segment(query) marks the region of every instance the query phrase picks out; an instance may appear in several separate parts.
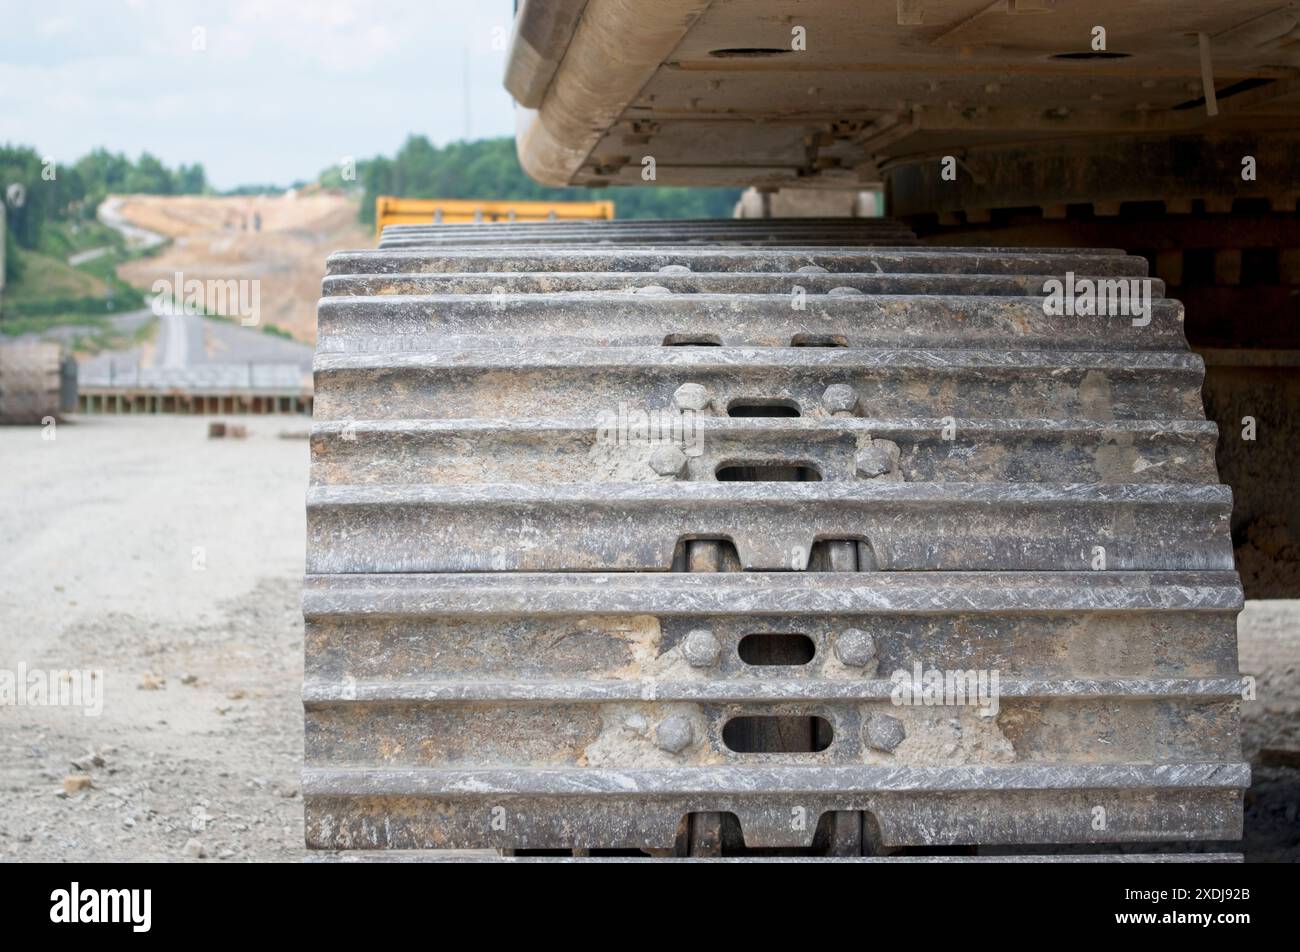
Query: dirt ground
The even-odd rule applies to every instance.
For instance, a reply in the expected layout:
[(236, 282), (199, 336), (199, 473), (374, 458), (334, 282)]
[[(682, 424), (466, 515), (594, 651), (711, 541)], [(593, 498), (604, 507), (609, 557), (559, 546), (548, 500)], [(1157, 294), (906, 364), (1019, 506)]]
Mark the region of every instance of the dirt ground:
[[(87, 418), (57, 427), (54, 441), (42, 441), (40, 428), (0, 428), (0, 667), (103, 670), (103, 714), (95, 718), (73, 707), (7, 707), (0, 711), (0, 860), (181, 860), (203, 856), (236, 860), (294, 859), (302, 854), (302, 804), (298, 792), (302, 755), (301, 705), (302, 635), (299, 594), (303, 563), (308, 445), (305, 439), (280, 439), (281, 429), (306, 430), (302, 418), (249, 418), (246, 440), (207, 440), (204, 418)], [(67, 778), (89, 777), (92, 788), (67, 795), (63, 783)]]
[[(205, 419), (180, 417), (88, 417), (59, 426), (50, 442), (39, 428), (0, 428), (0, 668), (101, 669), (104, 689), (103, 714), (95, 718), (69, 706), (0, 708), (0, 860), (297, 860), (304, 855), (299, 774), (302, 763), (302, 624), (299, 605), (308, 442), (279, 437), (281, 431), (304, 431), (308, 422), (298, 418), (249, 418), (247, 440), (208, 440)], [(1245, 851), (1250, 859), (1300, 859), (1300, 678), (1300, 601), (1250, 602), (1240, 624), (1242, 672), (1257, 676), (1259, 700), (1245, 704), (1245, 752), (1255, 765), (1255, 783), (1247, 797)]]
[[(291, 332), (299, 341), (314, 342), (316, 305), (327, 256), (336, 250), (375, 247), (373, 232), (358, 222), (356, 200), (336, 194), (321, 193), (286, 196), (213, 197), (183, 196), (127, 196), (116, 209), (130, 223), (172, 238), (174, 243), (157, 255), (128, 262), (118, 270), (123, 280), (148, 289), (157, 278), (172, 280), (176, 272), (198, 280), (260, 279), (261, 321)], [(260, 229), (255, 229), (255, 218), (260, 217)]]
[(1260, 600), (1247, 602), (1238, 622), (1240, 671), (1256, 678), (1256, 700), (1243, 702), (1243, 753), (1252, 764), (1253, 782), (1246, 795), (1244, 847), (1248, 860), (1300, 862), (1300, 667), (1300, 600)]

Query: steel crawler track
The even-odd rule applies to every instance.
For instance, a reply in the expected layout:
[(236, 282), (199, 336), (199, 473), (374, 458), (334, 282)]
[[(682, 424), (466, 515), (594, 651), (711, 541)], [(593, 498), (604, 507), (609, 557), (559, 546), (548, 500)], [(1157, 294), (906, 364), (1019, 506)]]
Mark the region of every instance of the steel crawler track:
[(1237, 840), (1249, 770), (1240, 753), (1235, 617), (1242, 604), (1229, 535), (1231, 495), (1214, 470), (1215, 428), (1201, 410), (1202, 363), (1185, 345), (1182, 308), (1153, 280), (1147, 316), (1045, 312), (1046, 280), (1145, 281), (1146, 262), (1114, 250), (931, 248), (884, 221), (746, 220), (390, 226), (379, 249), (331, 256), (319, 311), (306, 579), (306, 830), (310, 848), (419, 857), (434, 849), (625, 850), (655, 856), (729, 857), (760, 849), (839, 857), (905, 856), (910, 849), (1022, 848), (1034, 858), (1053, 845)]

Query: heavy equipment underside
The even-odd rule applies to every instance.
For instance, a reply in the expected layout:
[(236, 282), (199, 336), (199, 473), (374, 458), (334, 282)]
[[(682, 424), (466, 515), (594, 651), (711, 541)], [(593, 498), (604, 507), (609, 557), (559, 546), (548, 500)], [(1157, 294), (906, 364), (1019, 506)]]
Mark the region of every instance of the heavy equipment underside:
[[(923, 241), (949, 245), (1117, 247), (1141, 256), (1187, 308), (1187, 337), (1207, 365), (1204, 395), (1210, 418), (1219, 424), (1218, 467), (1234, 493), (1233, 538), (1246, 590), (1251, 597), (1300, 597), (1300, 496), (1290, 491), (1291, 449), (1300, 437), (1300, 7), (1284, 0), (891, 0), (858, 4), (838, 0), (557, 0), (520, 2), (505, 83), (519, 104), (519, 160), (533, 177), (552, 185), (754, 185), (770, 206), (816, 215), (834, 190), (883, 189), (887, 215), (909, 224)], [(1247, 416), (1267, 438), (1241, 439)]]
[(523, 167), (545, 184), (754, 185), (765, 213), (793, 189), (883, 189), (888, 217), (395, 225), (376, 249), (332, 255), (320, 300), (305, 596), (307, 843), (325, 851), (457, 849), (711, 857), (769, 853), (886, 858), (1198, 851), (1209, 859), (1240, 834), (1249, 769), (1241, 757), (1235, 618), (1247, 594), (1291, 594), (1297, 583), (1299, 513), (1289, 488), (1300, 254), (1296, 136), (1300, 14), (1288, 3), (899, 0), (895, 3), (563, 0), (520, 3), (506, 84), (521, 106), (518, 145)]

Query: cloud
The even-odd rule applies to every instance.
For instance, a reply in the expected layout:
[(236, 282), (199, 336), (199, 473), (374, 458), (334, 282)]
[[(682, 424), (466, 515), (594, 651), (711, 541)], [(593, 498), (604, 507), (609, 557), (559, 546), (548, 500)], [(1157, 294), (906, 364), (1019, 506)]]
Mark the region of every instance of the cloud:
[(46, 19), (40, 22), (37, 27), (37, 33), (43, 37), (53, 37), (67, 33), (73, 30), (75, 25), (71, 17), (64, 16)]
[[(52, 0), (35, 13), (29, 0), (0, 0), (0, 21), (15, 27), (0, 34), (0, 141), (29, 144), (69, 162), (98, 145), (135, 155), (145, 149), (172, 163), (201, 161), (219, 188), (250, 182), (287, 182), (310, 177), (343, 155), (365, 156), (392, 152), (409, 133), (421, 133), (440, 143), (463, 137), (467, 123), (473, 136), (508, 135), (514, 130), (510, 100), (501, 85), (505, 52), (491, 49), (493, 30), (510, 29), (511, 1), (423, 0), (241, 0), (221, 5), (195, 0)], [(468, 122), (463, 105), (465, 72), (472, 92)]]

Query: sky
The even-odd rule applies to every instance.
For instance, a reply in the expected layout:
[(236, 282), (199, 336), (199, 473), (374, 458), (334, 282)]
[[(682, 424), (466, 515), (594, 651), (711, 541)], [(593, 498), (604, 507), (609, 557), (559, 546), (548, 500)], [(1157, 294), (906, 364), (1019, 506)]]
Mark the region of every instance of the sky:
[[(0, 0), (0, 142), (31, 146), (60, 163), (70, 163), (99, 145), (134, 157), (147, 150), (171, 166), (200, 162), (218, 190), (246, 184), (288, 185), (345, 160), (393, 154), (410, 133), (424, 134), (437, 145), (460, 139), (513, 134), (513, 105), (502, 84), (512, 19), (512, 0), (49, 0)], [(471, 108), (464, 108), (467, 69)]]

